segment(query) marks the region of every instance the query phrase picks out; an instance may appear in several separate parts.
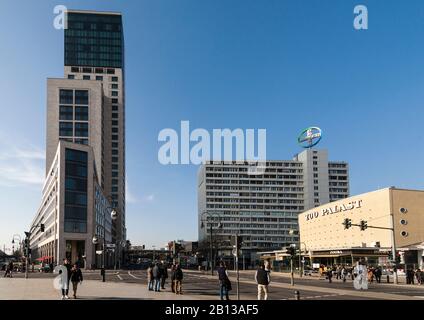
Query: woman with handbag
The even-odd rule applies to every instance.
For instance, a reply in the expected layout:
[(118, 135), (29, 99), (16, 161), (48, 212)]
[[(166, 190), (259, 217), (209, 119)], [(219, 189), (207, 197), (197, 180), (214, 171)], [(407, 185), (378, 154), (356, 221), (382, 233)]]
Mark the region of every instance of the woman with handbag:
[(220, 296), (221, 300), (224, 300), (224, 295), (226, 299), (226, 300), (230, 300), (229, 297), (229, 291), (232, 290), (231, 283), (228, 277), (228, 273), (225, 266), (225, 263), (222, 261), (221, 260), (220, 265), (217, 269), (218, 277), (219, 277), (220, 289)]

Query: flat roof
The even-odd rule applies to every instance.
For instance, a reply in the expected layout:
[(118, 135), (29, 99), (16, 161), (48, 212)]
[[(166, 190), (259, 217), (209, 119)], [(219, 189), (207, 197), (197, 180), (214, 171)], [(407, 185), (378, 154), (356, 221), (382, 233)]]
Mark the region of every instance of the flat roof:
[(97, 14), (114, 15), (122, 15), (121, 12), (111, 11), (103, 11), (85, 10), (76, 10), (70, 9), (66, 11), (69, 13), (78, 13), (93, 14)]

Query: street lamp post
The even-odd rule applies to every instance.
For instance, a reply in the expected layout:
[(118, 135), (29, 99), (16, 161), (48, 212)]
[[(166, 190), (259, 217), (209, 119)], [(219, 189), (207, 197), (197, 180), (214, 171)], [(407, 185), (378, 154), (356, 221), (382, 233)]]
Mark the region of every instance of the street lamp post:
[[(212, 233), (213, 229), (213, 223), (212, 225), (213, 220), (212, 216), (210, 216), (208, 211), (203, 212), (207, 214), (206, 219), (202, 219), (201, 222), (201, 228), (204, 228), (204, 222), (208, 222), (209, 223), (210, 231), (210, 259), (211, 271), (211, 275), (214, 275), (213, 260), (213, 247), (212, 243), (213, 239)], [(222, 229), (222, 225), (220, 221), (218, 223), (218, 229)]]
[[(102, 278), (102, 282), (105, 282), (106, 278), (105, 276), (106, 256), (106, 236), (105, 219), (103, 219), (104, 223), (103, 228), (103, 235), (102, 262), (101, 274)], [(117, 213), (115, 209), (112, 209), (111, 214), (111, 218), (112, 220), (116, 220), (117, 218)], [(97, 245), (99, 242), (98, 237), (96, 236), (94, 236), (92, 240), (93, 245)]]

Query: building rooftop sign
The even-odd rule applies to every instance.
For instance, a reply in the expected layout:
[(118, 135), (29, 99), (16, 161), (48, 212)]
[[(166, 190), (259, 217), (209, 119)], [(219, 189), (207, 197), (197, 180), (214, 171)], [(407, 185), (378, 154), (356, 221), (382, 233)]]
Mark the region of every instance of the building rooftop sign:
[(301, 147), (306, 148), (311, 148), (319, 143), (322, 138), (322, 130), (318, 127), (309, 127), (305, 129), (304, 129), (298, 137), (298, 142)]

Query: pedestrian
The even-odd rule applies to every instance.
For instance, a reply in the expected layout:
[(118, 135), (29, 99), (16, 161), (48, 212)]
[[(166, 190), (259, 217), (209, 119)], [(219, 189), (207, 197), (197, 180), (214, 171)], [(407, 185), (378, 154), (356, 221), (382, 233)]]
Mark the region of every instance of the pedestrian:
[(225, 264), (222, 260), (219, 266), (217, 269), (218, 276), (220, 287), (220, 296), (221, 300), (224, 300), (224, 295), (226, 298), (226, 300), (230, 300), (229, 297), (229, 292), (231, 289), (231, 283), (228, 277), (228, 273), (226, 269)]
[(77, 299), (76, 292), (77, 294), (78, 283), (82, 284), (83, 278), (83, 276), (81, 270), (78, 265), (79, 264), (74, 264), (73, 268), (71, 269), (70, 276), (70, 281), (72, 282), (73, 290), (73, 295), (74, 299)]
[(153, 268), (151, 264), (150, 264), (147, 270), (147, 278), (148, 286), (148, 290), (151, 291), (153, 290), (153, 280), (154, 282), (153, 277), (152, 270)]
[(167, 265), (166, 264), (163, 260), (160, 268), (161, 276), (161, 289), (165, 289), (165, 284), (166, 280), (168, 277)]
[(329, 267), (327, 271), (327, 278), (328, 276), (329, 283), (332, 283), (333, 272), (332, 268)]
[(422, 273), (420, 269), (417, 269), (417, 271), (415, 271), (415, 276), (417, 279), (417, 284), (420, 285), (422, 284)]
[(343, 265), (340, 272), (340, 276), (344, 284), (346, 281), (347, 275), (347, 271), (345, 267)]
[(176, 265), (175, 276), (175, 294), (182, 294), (182, 287), (183, 273), (179, 264)]
[(369, 268), (367, 273), (368, 279), (368, 281), (369, 283), (373, 283), (374, 276), (373, 269), (371, 268)]
[[(13, 263), (11, 261), (10, 263), (6, 265), (5, 270), (4, 278), (5, 277), (13, 277), (12, 275)], [(11, 268), (11, 263), (12, 263), (12, 267)]]
[(381, 267), (377, 267), (375, 270), (374, 274), (376, 279), (377, 283), (381, 283), (382, 272)]
[(155, 264), (152, 270), (152, 273), (154, 281), (154, 291), (156, 292), (160, 292), (161, 278), (161, 271), (158, 263), (155, 263)]
[(176, 268), (175, 264), (172, 264), (171, 269), (171, 289), (174, 294), (175, 292), (175, 279), (176, 281), (175, 276)]
[(269, 272), (265, 270), (265, 265), (261, 263), (255, 274), (255, 279), (257, 284), (258, 290), (258, 300), (262, 300), (262, 292), (264, 293), (264, 297), (263, 301), (268, 299), (268, 287), (270, 283), (270, 274)]
[(67, 270), (67, 278), (66, 276), (67, 283), (64, 290), (63, 288), (62, 291), (62, 299), (64, 295), (64, 299), (69, 299), (68, 295), (69, 291), (69, 287), (71, 271), (71, 266), (70, 261), (66, 258), (64, 259), (63, 260), (63, 265)]

